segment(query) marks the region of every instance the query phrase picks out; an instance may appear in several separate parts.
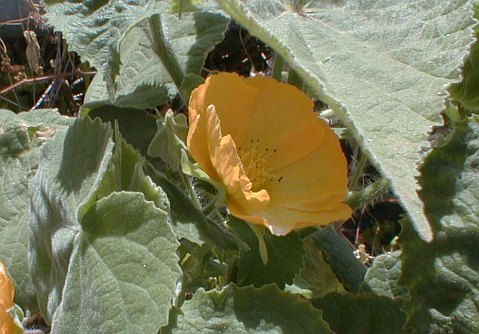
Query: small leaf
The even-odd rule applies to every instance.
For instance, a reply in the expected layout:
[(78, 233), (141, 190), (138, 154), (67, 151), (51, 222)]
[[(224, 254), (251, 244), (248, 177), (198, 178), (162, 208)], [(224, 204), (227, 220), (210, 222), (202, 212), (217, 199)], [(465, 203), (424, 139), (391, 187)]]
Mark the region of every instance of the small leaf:
[(313, 305), (323, 311), (323, 317), (329, 324), (332, 330), (337, 334), (397, 334), (404, 333), (402, 329), (406, 316), (400, 309), (403, 304), (402, 300), (395, 301), (386, 297), (369, 294), (347, 294), (331, 293), (321, 298), (313, 299)]
[(249, 250), (242, 251), (238, 261), (237, 284), (241, 286), (252, 285), (259, 287), (271, 283), (276, 283), (280, 288), (284, 288), (286, 284), (291, 284), (295, 275), (302, 269), (304, 251), (303, 244), (297, 233), (293, 231), (285, 236), (274, 236), (267, 230), (264, 234), (264, 241), (267, 247), (268, 261), (265, 265), (260, 254), (258, 239), (256, 235), (246, 223), (232, 216), (230, 216), (229, 224), (235, 234), (247, 243)]
[(394, 251), (394, 252), (377, 256), (374, 260), (372, 267), (369, 268), (366, 274), (364, 281), (360, 286), (360, 290), (366, 292), (372, 292), (377, 295), (384, 296), (391, 298), (402, 297), (407, 298), (408, 294), (406, 288), (398, 284), (399, 277), (401, 273), (401, 262), (399, 257), (401, 253), (400, 251)]
[(143, 156), (147, 155), (148, 148), (152, 139), (157, 131), (156, 118), (150, 114), (143, 110), (135, 109), (121, 108), (108, 105), (106, 106), (99, 107), (88, 111), (88, 116), (93, 119), (99, 117), (104, 123), (111, 122), (111, 124), (117, 123), (122, 136), (127, 142), (140, 152)]
[(325, 322), (321, 318), (321, 312), (313, 308), (310, 303), (300, 296), (281, 291), (274, 285), (265, 286), (259, 289), (250, 287), (238, 288), (233, 285), (229, 285), (220, 291), (212, 291), (206, 292), (202, 290), (197, 291), (192, 300), (185, 302), (178, 317), (175, 325), (170, 325), (170, 331), (175, 334), (206, 333), (243, 334), (250, 333), (262, 334), (271, 333), (292, 333), (313, 334), (332, 333)]
[(472, 117), (456, 124), (452, 136), (444, 146), (435, 148), (427, 157), (421, 169), (420, 183), (422, 187), (421, 196), (425, 204), (426, 214), (430, 220), (434, 229), (434, 239), (430, 244), (421, 241), (406, 220), (403, 224), (400, 240), (402, 247), (402, 274), (399, 283), (407, 287), (411, 297), (405, 308), (408, 316), (407, 327), (410, 333), (466, 333), (470, 334), (479, 332), (479, 270), (479, 215), (479, 121), (477, 117)]
[(145, 172), (151, 177), (155, 184), (159, 185), (166, 193), (170, 202), (170, 209), (173, 227), (179, 239), (185, 238), (200, 245), (206, 242), (216, 249), (220, 254), (232, 250), (236, 250), (247, 247), (243, 242), (224, 227), (211, 221), (204, 216), (202, 212), (195, 207), (190, 198), (180, 189), (169, 180), (164, 174), (159, 171), (151, 164), (145, 164)]
[(329, 265), (324, 259), (323, 253), (312, 238), (308, 238), (303, 241), (305, 250), (304, 263), (304, 267), (299, 276), (295, 278), (295, 283), (301, 287), (309, 289), (313, 293), (312, 297), (320, 297), (330, 292), (346, 292), (341, 282), (337, 277)]

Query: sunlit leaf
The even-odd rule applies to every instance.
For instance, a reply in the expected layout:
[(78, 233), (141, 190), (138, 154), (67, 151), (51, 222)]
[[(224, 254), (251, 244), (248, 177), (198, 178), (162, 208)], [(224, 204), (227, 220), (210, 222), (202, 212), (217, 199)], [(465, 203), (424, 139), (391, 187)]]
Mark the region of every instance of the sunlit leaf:
[(40, 110), (18, 114), (5, 110), (0, 110), (0, 259), (7, 267), (16, 287), (15, 302), (33, 311), (37, 308), (37, 302), (28, 267), (27, 255), (28, 245), (28, 210), (30, 203), (30, 193), (28, 189), (28, 183), (35, 173), (38, 166), (40, 147), (59, 130), (70, 124), (72, 120), (52, 110)]
[(273, 333), (294, 333), (313, 334), (332, 333), (321, 317), (321, 312), (313, 308), (310, 303), (300, 296), (281, 291), (274, 285), (265, 286), (259, 289), (248, 287), (240, 288), (230, 285), (220, 291), (215, 290), (207, 292), (199, 289), (192, 300), (185, 303), (181, 309), (181, 313), (178, 317), (175, 325), (170, 325), (172, 333), (178, 334), (203, 333), (245, 334), (250, 333), (260, 334)]
[(49, 23), (62, 32), (64, 37), (69, 43), (69, 47), (80, 55), (83, 61), (87, 61), (99, 70), (87, 92), (85, 104), (90, 107), (97, 105), (108, 104), (139, 109), (156, 107), (176, 95), (186, 76), (191, 73), (200, 74), (207, 54), (215, 45), (223, 39), (229, 20), (225, 15), (218, 11), (207, 11), (208, 3), (197, 6), (205, 6), (206, 10), (184, 13), (180, 16), (170, 11), (170, 1), (139, 0), (134, 2), (118, 0), (110, 1), (97, 0), (75, 3), (68, 1), (46, 0), (45, 6)]

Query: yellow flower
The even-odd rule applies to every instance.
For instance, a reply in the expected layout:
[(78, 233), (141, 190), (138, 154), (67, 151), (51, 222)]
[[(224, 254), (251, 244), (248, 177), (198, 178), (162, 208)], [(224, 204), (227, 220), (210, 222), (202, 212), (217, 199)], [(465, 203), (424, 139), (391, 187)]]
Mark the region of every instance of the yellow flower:
[(188, 150), (199, 165), (210, 177), (224, 186), (227, 198), (227, 205), (231, 214), (250, 223), (264, 225), (275, 235), (284, 235), (296, 228), (323, 225), (346, 219), (351, 215), (351, 209), (343, 202), (347, 193), (347, 164), (338, 139), (325, 121), (321, 120), (314, 114), (312, 101), (294, 86), (283, 84), (266, 77), (242, 78), (235, 74), (224, 73), (208, 77), (205, 82), (192, 92), (189, 107), (189, 120), (190, 126), (187, 139)]
[(13, 319), (8, 312), (14, 305), (13, 301), (14, 297), (14, 286), (8, 275), (6, 268), (0, 260), (0, 334), (10, 334), (16, 332), (16, 326)]

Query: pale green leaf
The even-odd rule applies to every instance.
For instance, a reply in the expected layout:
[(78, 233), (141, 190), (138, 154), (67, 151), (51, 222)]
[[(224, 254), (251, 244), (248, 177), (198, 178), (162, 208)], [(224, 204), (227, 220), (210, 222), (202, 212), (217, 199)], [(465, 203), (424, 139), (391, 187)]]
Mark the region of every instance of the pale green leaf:
[[(225, 15), (218, 11), (209, 11), (207, 3), (198, 5), (207, 9), (185, 13), (179, 18), (177, 14), (171, 13), (169, 1), (140, 0), (135, 2), (94, 0), (77, 3), (67, 1), (45, 0), (48, 21), (58, 30), (62, 31), (72, 50), (78, 52), (84, 61), (88, 61), (100, 71), (92, 82), (86, 94), (85, 104), (89, 107), (105, 104), (114, 104), (118, 106), (142, 109), (156, 107), (174, 96), (180, 88), (186, 75), (191, 73), (200, 74), (207, 54), (215, 45), (223, 39), (229, 20)], [(185, 102), (189, 97), (183, 96)]]
[(472, 33), (475, 22), (473, 18), (472, 0), (455, 0), (451, 1), (435, 0), (378, 0), (323, 0), (301, 1), (277, 0), (218, 0), (223, 9), (251, 33), (269, 45), (284, 58), (304, 81), (315, 96), (332, 107), (352, 131), (364, 150), (368, 152), (372, 161), (392, 182), (393, 188), (400, 197), (417, 230), (423, 239), (431, 240), (432, 232), (423, 214), (423, 206), (417, 195), (416, 166), (420, 159), (419, 150), (427, 144), (427, 134), (433, 125), (439, 124), (447, 85), (460, 79), (459, 69), (474, 38)]
[(80, 221), (82, 216), (96, 200), (95, 193), (102, 181), (111, 159), (114, 144), (112, 138), (113, 132), (108, 125), (104, 125), (98, 120), (92, 122), (89, 118), (85, 117), (75, 121), (67, 130), (57, 133), (55, 137), (44, 145), (41, 151), (40, 162), (37, 173), (31, 183), (30, 243), (29, 250), (30, 270), (37, 295), (40, 310), (47, 322), (51, 322), (54, 313), (61, 301), (64, 284), (69, 272), (70, 257), (74, 247), (74, 242), (81, 230)]
[(372, 294), (347, 294), (331, 293), (323, 297), (312, 300), (313, 305), (323, 311), (323, 319), (328, 322), (332, 330), (337, 334), (397, 334), (404, 333), (403, 326), (406, 316), (401, 310), (403, 303), (402, 299), (395, 301), (386, 297)]
[(249, 287), (239, 288), (233, 285), (229, 285), (220, 291), (212, 291), (206, 292), (202, 290), (197, 291), (192, 300), (185, 302), (175, 324), (170, 326), (170, 332), (178, 334), (200, 333), (205, 334), (221, 333), (228, 334), (261, 334), (273, 334), (277, 333), (292, 334), (300, 333), (305, 334), (310, 334), (332, 333), (321, 317), (321, 312), (313, 308), (311, 304), (300, 296), (281, 291), (274, 285), (265, 286), (259, 289)]
[(294, 280), (295, 284), (300, 286), (300, 287), (309, 289), (312, 293), (312, 297), (320, 297), (330, 292), (346, 292), (341, 282), (331, 268), (331, 267), (325, 260), (321, 250), (312, 238), (308, 238), (303, 241), (305, 250), (304, 263), (304, 267), (300, 274)]
[(404, 287), (399, 285), (398, 282), (401, 272), (401, 262), (399, 257), (401, 253), (400, 251), (395, 251), (391, 253), (379, 255), (375, 258), (372, 266), (367, 271), (364, 281), (360, 287), (360, 291), (371, 292), (377, 295), (388, 297), (392, 299), (398, 297), (408, 298), (407, 289)]
[(420, 183), (422, 187), (421, 196), (425, 203), (426, 213), (432, 224), (434, 232), (434, 240), (430, 243), (426, 243), (419, 239), (408, 223), (404, 223), (400, 238), (402, 249), (402, 273), (400, 283), (408, 288), (411, 298), (406, 305), (409, 333), (465, 333), (470, 334), (479, 332), (479, 243), (479, 121), (477, 116), (455, 124), (455, 130), (451, 138), (444, 146), (434, 149), (427, 158), (421, 169)]
[(81, 223), (81, 230), (74, 238), (72, 252), (62, 300), (53, 318), (52, 333), (70, 333), (73, 327), (79, 333), (157, 333), (160, 327), (167, 324), (171, 300), (175, 295), (175, 284), (181, 276), (181, 271), (177, 263), (179, 259), (175, 253), (178, 243), (167, 221), (167, 213), (159, 209), (151, 202), (146, 201), (142, 193), (121, 192), (112, 194), (96, 202), (84, 216)]
[(27, 252), (28, 248), (28, 210), (30, 203), (30, 194), (28, 188), (28, 183), (35, 173), (38, 165), (40, 147), (60, 129), (65, 127), (73, 121), (52, 110), (39, 110), (17, 114), (6, 110), (0, 110), (0, 259), (6, 266), (16, 286), (15, 302), (25, 309), (37, 310), (37, 303), (35, 293), (28, 270)]

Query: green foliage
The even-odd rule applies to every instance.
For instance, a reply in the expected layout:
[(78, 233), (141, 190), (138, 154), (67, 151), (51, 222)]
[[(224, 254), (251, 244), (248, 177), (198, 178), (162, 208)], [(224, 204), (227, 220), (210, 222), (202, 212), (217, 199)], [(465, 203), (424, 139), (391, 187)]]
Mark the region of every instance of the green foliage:
[(310, 303), (299, 296), (281, 291), (274, 285), (268, 285), (258, 289), (250, 287), (239, 288), (233, 285), (229, 285), (219, 292), (215, 290), (207, 292), (199, 289), (192, 300), (185, 303), (177, 319), (177, 323), (171, 325), (167, 332), (174, 333), (229, 333), (233, 334), (244, 333), (256, 333), (260, 334), (273, 333), (283, 333), (287, 334), (300, 333), (306, 334), (311, 333), (319, 334), (326, 333), (332, 333), (321, 317), (321, 312), (313, 308)]
[(331, 293), (321, 298), (313, 299), (313, 305), (323, 311), (323, 318), (327, 321), (334, 332), (338, 334), (384, 334), (382, 333), (395, 334), (404, 333), (402, 328), (406, 315), (401, 311), (402, 301), (394, 301), (386, 297), (369, 294), (345, 294)]
[(421, 196), (425, 203), (426, 213), (433, 227), (435, 235), (434, 241), (428, 244), (419, 239), (406, 222), (400, 236), (403, 249), (402, 258), (402, 271), (400, 283), (408, 287), (411, 298), (407, 303), (408, 325), (411, 333), (477, 333), (479, 329), (478, 305), (479, 301), (479, 262), (476, 255), (479, 251), (479, 219), (477, 214), (479, 210), (479, 121), (476, 116), (455, 124), (454, 133), (446, 145), (437, 148), (428, 156), (421, 169), (420, 183), (422, 187)]
[(432, 126), (439, 124), (446, 85), (459, 78), (459, 66), (473, 40), (471, 33), (474, 25), (471, 0), (441, 1), (348, 1), (313, 0), (304, 5), (291, 5), (290, 0), (218, 0), (226, 12), (253, 34), (275, 49), (292, 67), (310, 88), (310, 92), (334, 109), (349, 127), (374, 164), (392, 181), (392, 185), (408, 212), (416, 229), (425, 240), (431, 240), (432, 233), (429, 225), (423, 214), (423, 206), (416, 194), (416, 166), (420, 159), (418, 152), (426, 145), (427, 133)]
[[(99, 71), (87, 91), (81, 118), (74, 120), (47, 109), (17, 114), (0, 109), (0, 260), (5, 263), (16, 285), (16, 302), (25, 309), (39, 311), (54, 333), (321, 333), (479, 333), (479, 216), (479, 129), (477, 89), (478, 47), (474, 37), (473, 0), (434, 1), (232, 0), (113, 1), (97, 0), (85, 1), (45, 0), (48, 22), (63, 33), (71, 48)], [(189, 158), (186, 142), (189, 122), (182, 111), (193, 89), (202, 83), (206, 54), (222, 41), (231, 18), (273, 49), (275, 78), (284, 77), (331, 108), (347, 131), (349, 142), (359, 143), (362, 153), (382, 174), (376, 181), (361, 189), (360, 173), (353, 176), (348, 203), (356, 210), (394, 191), (406, 209), (398, 251), (377, 256), (369, 268), (358, 260), (337, 227), (311, 228), (278, 237), (266, 231), (260, 244), (261, 226), (254, 232), (245, 222), (230, 216), (224, 206), (225, 192)], [(453, 133), (449, 136), (436, 129), (429, 155), (418, 153), (428, 146), (428, 132), (439, 125), (449, 84), (445, 118)], [(176, 97), (179, 105), (175, 113), (158, 107)], [(248, 59), (248, 43), (242, 40), (244, 49)]]
[(264, 240), (267, 250), (268, 262), (264, 264), (260, 254), (258, 238), (248, 224), (238, 219), (231, 217), (228, 224), (232, 227), (234, 233), (247, 243), (249, 249), (242, 252), (238, 262), (237, 283), (242, 286), (252, 285), (258, 287), (271, 283), (276, 283), (278, 287), (284, 288), (285, 284), (291, 284), (295, 275), (298, 274), (303, 264), (304, 249), (301, 240), (296, 232), (292, 232), (285, 236), (281, 237), (272, 235), (269, 231), (265, 231), (264, 236)]
[(52, 110), (40, 110), (32, 112), (16, 114), (6, 110), (0, 110), (0, 259), (6, 266), (16, 286), (17, 292), (15, 298), (16, 303), (32, 310), (37, 310), (36, 296), (32, 283), (27, 261), (28, 241), (28, 210), (30, 203), (28, 184), (38, 168), (39, 154), (42, 145), (57, 132), (72, 123), (71, 119), (60, 115)]
[(399, 297), (408, 298), (408, 293), (406, 288), (398, 284), (401, 272), (401, 268), (400, 251), (396, 251), (389, 254), (381, 255), (375, 258), (373, 265), (367, 271), (364, 281), (360, 287), (361, 291), (374, 292), (376, 295), (388, 297), (393, 299)]
[[(107, 104), (113, 104), (117, 106), (141, 109), (155, 107), (174, 97), (178, 90), (182, 93), (189, 91), (185, 87), (181, 90), (186, 74), (200, 74), (207, 52), (223, 39), (229, 20), (226, 16), (220, 13), (206, 10), (183, 13), (180, 18), (177, 14), (170, 12), (168, 1), (143, 0), (135, 2), (93, 0), (86, 2), (74, 3), (67, 1), (46, 1), (47, 16), (50, 24), (63, 33), (69, 42), (71, 49), (79, 53), (82, 58), (101, 71), (95, 77), (86, 95), (85, 106), (92, 107)], [(188, 96), (183, 96), (184, 100), (188, 102)]]

